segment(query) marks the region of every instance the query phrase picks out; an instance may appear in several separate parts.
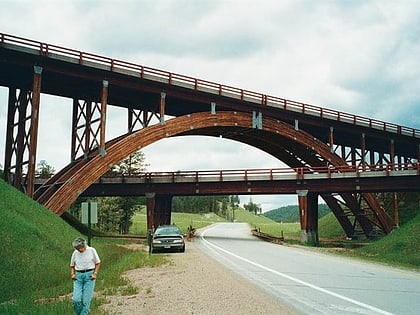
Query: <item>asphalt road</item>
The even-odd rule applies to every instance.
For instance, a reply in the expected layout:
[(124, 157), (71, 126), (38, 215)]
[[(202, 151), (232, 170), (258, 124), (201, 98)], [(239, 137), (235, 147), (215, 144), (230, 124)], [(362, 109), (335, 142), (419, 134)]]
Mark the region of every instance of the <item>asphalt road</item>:
[(283, 304), (289, 306), (299, 314), (384, 314), (420, 314), (420, 273), (407, 271), (376, 264), (368, 263), (297, 247), (291, 247), (264, 242), (252, 236), (248, 224), (238, 223), (223, 223), (214, 225), (207, 229), (200, 231), (197, 241), (198, 248), (227, 267), (252, 282), (267, 294), (271, 294)]

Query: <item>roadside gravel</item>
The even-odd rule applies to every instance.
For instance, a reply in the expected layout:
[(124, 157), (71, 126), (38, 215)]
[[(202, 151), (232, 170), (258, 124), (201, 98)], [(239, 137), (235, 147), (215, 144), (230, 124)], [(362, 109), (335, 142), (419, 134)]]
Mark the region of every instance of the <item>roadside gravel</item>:
[(293, 314), (295, 313), (269, 296), (265, 295), (250, 283), (198, 250), (193, 241), (186, 243), (186, 253), (176, 253), (170, 254), (171, 264), (160, 267), (135, 269), (127, 272), (124, 276), (131, 281), (131, 285), (139, 288), (138, 293), (130, 296), (107, 296), (108, 303), (101, 307), (110, 314), (141, 314), (176, 315), (197, 314), (201, 315), (220, 314), (262, 314), (266, 315), (275, 314)]

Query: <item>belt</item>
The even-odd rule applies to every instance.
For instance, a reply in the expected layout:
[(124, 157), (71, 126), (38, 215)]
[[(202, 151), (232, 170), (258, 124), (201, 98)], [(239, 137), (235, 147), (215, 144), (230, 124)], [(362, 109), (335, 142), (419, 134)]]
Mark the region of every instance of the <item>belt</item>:
[(95, 270), (93, 269), (86, 269), (84, 270), (76, 270), (76, 272), (83, 273), (89, 272)]

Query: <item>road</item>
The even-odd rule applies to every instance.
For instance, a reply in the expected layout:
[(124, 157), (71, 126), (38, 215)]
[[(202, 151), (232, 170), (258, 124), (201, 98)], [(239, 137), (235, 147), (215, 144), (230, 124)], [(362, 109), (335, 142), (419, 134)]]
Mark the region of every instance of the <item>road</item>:
[(252, 236), (248, 225), (243, 223), (220, 223), (201, 231), (197, 240), (197, 247), (227, 267), (252, 282), (266, 293), (273, 296), (283, 304), (292, 308), (299, 314), (400, 314), (409, 315), (420, 314), (420, 273), (402, 270), (319, 252), (298, 247), (285, 246), (264, 242)]

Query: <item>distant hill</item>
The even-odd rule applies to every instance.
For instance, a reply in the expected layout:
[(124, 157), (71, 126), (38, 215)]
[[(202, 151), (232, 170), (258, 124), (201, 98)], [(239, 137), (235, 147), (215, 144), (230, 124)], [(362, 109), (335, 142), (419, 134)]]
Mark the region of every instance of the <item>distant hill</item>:
[[(264, 216), (274, 221), (279, 222), (297, 222), (300, 220), (299, 215), (299, 210), (297, 205), (289, 205), (287, 206), (265, 212), (263, 215)], [(325, 204), (319, 204), (318, 207), (318, 217), (321, 218), (330, 212), (330, 211), (329, 207)]]

